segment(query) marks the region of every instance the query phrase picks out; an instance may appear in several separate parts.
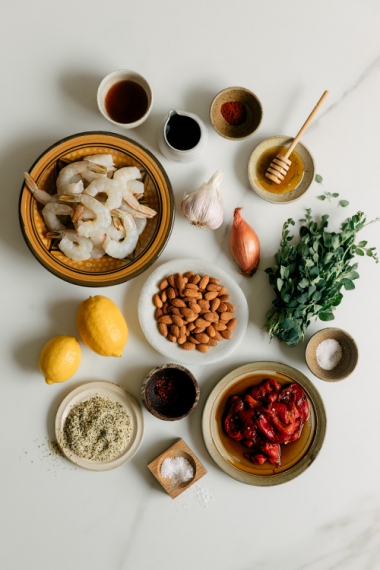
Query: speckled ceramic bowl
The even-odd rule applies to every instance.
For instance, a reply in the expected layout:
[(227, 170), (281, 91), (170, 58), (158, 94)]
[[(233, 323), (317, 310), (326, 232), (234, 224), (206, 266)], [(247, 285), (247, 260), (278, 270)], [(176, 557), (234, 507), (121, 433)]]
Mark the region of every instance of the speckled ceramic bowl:
[[(358, 361), (358, 349), (356, 343), (350, 334), (339, 328), (328, 327), (317, 332), (311, 337), (307, 344), (305, 352), (305, 358), (307, 365), (312, 373), (317, 377), (322, 380), (330, 382), (339, 381), (348, 377), (354, 370)], [(316, 350), (320, 343), (328, 339), (334, 339), (342, 346), (342, 357), (339, 363), (331, 370), (326, 370), (319, 366), (316, 355)]]
[(200, 391), (198, 383), (192, 373), (186, 368), (177, 364), (166, 364), (155, 368), (149, 373), (142, 384), (141, 393), (141, 397), (144, 405), (150, 413), (160, 419), (168, 421), (173, 421), (181, 419), (190, 414), (198, 403), (200, 395)]
[(273, 147), (282, 146), (289, 147), (293, 139), (286, 136), (275, 136), (264, 140), (254, 149), (249, 159), (248, 166), (248, 179), (253, 190), (262, 198), (267, 201), (278, 204), (286, 204), (294, 201), (300, 198), (308, 189), (314, 180), (315, 167), (313, 158), (308, 150), (303, 144), (299, 142), (294, 150), (300, 157), (304, 166), (303, 177), (297, 186), (293, 189), (284, 193), (276, 193), (277, 185), (273, 182), (273, 192), (269, 191), (263, 187), (259, 180), (257, 175), (259, 162), (260, 157), (267, 151)]
[(22, 187), (19, 205), (19, 215), (22, 232), (28, 246), (38, 261), (53, 274), (68, 282), (82, 286), (101, 287), (122, 283), (140, 274), (156, 260), (164, 248), (169, 238), (174, 220), (174, 200), (170, 182), (163, 167), (149, 151), (137, 143), (123, 136), (106, 132), (89, 132), (73, 135), (56, 143), (44, 152), (28, 171), (40, 188), (52, 194), (56, 192), (55, 182), (60, 169), (69, 162), (78, 161), (86, 156), (94, 154), (112, 154), (116, 168), (127, 166), (137, 166), (141, 171), (144, 184), (144, 202), (158, 212), (154, 218), (149, 219), (133, 254), (124, 259), (115, 259), (106, 255), (99, 259), (91, 259), (84, 261), (72, 261), (63, 254), (58, 247), (58, 241), (47, 238), (45, 234), (47, 229), (41, 213), (42, 207), (32, 196), (24, 183)]
[[(261, 122), (263, 114), (261, 103), (255, 94), (249, 90), (243, 87), (228, 87), (217, 94), (213, 100), (210, 109), (210, 119), (213, 126), (218, 134), (227, 139), (236, 141), (245, 139), (251, 136), (258, 128)], [(221, 108), (224, 103), (236, 101), (243, 104), (246, 112), (246, 119), (240, 124), (235, 126), (228, 123), (223, 116), (221, 112)]]

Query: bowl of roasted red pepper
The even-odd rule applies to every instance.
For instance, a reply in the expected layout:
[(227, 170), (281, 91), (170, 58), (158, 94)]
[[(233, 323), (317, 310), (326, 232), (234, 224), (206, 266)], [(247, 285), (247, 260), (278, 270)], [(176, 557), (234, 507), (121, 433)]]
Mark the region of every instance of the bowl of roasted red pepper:
[(254, 485), (272, 485), (286, 482), (303, 472), (314, 460), (322, 445), (325, 433), (326, 419), (323, 403), (314, 385), (299, 371), (283, 364), (271, 362), (256, 362), (241, 367), (233, 371), (221, 380), (212, 391), (204, 408), (202, 424), (206, 447), (214, 460), (227, 474), (242, 482)]

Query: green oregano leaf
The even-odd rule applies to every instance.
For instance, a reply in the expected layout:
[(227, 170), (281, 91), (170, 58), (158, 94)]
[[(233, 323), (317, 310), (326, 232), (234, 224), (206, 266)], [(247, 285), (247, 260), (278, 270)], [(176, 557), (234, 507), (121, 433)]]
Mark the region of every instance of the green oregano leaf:
[(339, 206), (343, 207), (347, 207), (349, 204), (350, 203), (346, 200), (340, 200), (339, 202)]
[(321, 175), (317, 174), (315, 176), (315, 181), (318, 183), (322, 183), (323, 181), (323, 177)]
[(325, 195), (321, 195), (316, 197), (318, 198), (318, 199), (323, 201), (327, 198), (326, 197)]

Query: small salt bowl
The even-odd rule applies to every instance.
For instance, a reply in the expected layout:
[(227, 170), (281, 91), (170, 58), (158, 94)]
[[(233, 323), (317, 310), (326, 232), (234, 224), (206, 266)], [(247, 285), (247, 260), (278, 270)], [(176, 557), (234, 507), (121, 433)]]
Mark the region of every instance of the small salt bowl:
[(200, 391), (198, 383), (192, 373), (186, 368), (180, 365), (170, 363), (154, 368), (146, 377), (141, 388), (141, 396), (144, 406), (151, 414), (160, 419), (167, 421), (173, 421), (181, 419), (185, 417), (193, 411), (199, 401)]
[[(353, 338), (348, 333), (341, 329), (330, 327), (321, 330), (314, 334), (308, 341), (305, 352), (305, 358), (307, 365), (312, 373), (317, 377), (325, 381), (332, 382), (342, 380), (351, 374), (355, 368), (358, 360), (358, 348)], [(317, 349), (321, 343), (329, 339), (331, 339), (339, 343), (342, 351), (342, 355), (339, 361), (331, 370), (327, 370), (321, 367), (317, 359)], [(321, 355), (318, 360), (321, 362)], [(326, 346), (326, 351), (329, 349)], [(323, 345), (321, 349), (322, 353)]]
[(147, 118), (151, 111), (153, 103), (153, 94), (150, 86), (146, 79), (138, 73), (127, 69), (122, 69), (113, 72), (106, 76), (102, 81), (99, 86), (97, 94), (97, 101), (99, 109), (102, 114), (108, 121), (125, 129), (132, 129), (142, 124)]
[[(227, 139), (236, 141), (245, 139), (251, 136), (258, 128), (261, 122), (263, 114), (261, 103), (255, 94), (249, 90), (243, 87), (228, 87), (218, 93), (212, 101), (210, 109), (210, 118), (212, 125), (218, 134)], [(222, 113), (224, 104), (229, 105), (238, 104), (244, 112), (241, 120), (232, 121), (232, 124), (226, 120)], [(238, 118), (231, 116), (231, 119)]]

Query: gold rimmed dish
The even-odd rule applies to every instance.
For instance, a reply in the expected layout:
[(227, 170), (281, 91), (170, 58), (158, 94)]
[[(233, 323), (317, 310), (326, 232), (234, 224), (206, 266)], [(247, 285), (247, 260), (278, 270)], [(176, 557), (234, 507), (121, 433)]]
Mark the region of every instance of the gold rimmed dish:
[[(307, 377), (296, 369), (281, 363), (266, 361), (248, 363), (232, 371), (219, 381), (210, 394), (203, 409), (202, 424), (203, 437), (207, 449), (211, 457), (220, 468), (231, 477), (245, 484), (260, 486), (270, 486), (284, 483), (291, 480), (306, 470), (315, 459), (319, 452), (324, 440), (326, 428), (326, 415), (322, 400), (317, 390)], [(249, 387), (260, 384), (263, 380), (272, 377), (283, 385), (293, 382), (299, 384), (306, 394), (310, 409), (310, 414), (303, 428), (300, 439), (282, 447), (281, 465), (277, 467), (267, 462), (262, 465), (255, 465), (245, 458), (243, 454), (247, 449), (239, 442), (232, 441), (224, 432), (223, 421), (229, 396), (243, 394)]]
[(57, 240), (46, 237), (46, 227), (41, 213), (42, 205), (37, 203), (24, 183), (21, 190), (19, 209), (20, 224), (25, 241), (35, 257), (45, 268), (58, 277), (73, 284), (84, 286), (99, 287), (114, 285), (124, 282), (142, 273), (157, 259), (163, 250), (170, 236), (174, 220), (174, 198), (170, 182), (166, 173), (162, 166), (152, 153), (134, 141), (123, 136), (107, 132), (87, 132), (73, 135), (55, 143), (39, 157), (28, 172), (41, 188), (51, 194), (56, 192), (55, 182), (60, 169), (67, 163), (81, 160), (86, 156), (96, 154), (111, 154), (116, 167), (135, 166), (141, 170), (144, 187), (144, 202), (150, 207), (157, 211), (157, 215), (147, 221), (147, 225), (140, 237), (133, 254), (124, 259), (115, 259), (106, 255), (98, 259), (89, 259), (85, 261), (72, 261), (59, 250)]

